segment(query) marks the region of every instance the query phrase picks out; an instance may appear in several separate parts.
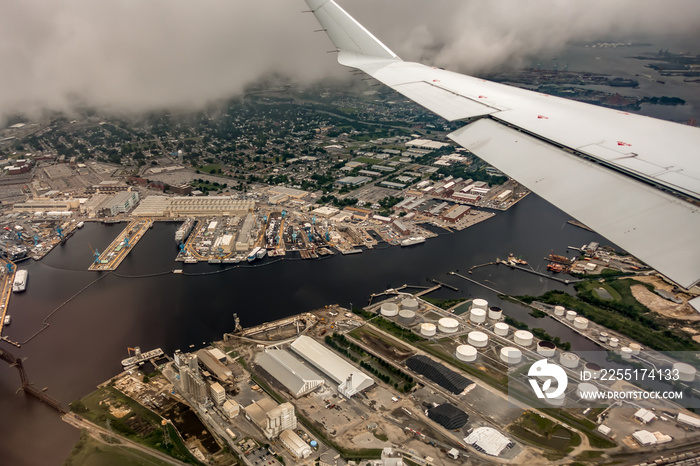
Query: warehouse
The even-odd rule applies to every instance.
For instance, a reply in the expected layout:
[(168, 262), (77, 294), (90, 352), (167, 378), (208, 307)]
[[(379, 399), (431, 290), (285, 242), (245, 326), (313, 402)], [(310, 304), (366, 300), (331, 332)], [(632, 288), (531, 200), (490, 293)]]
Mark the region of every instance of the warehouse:
[(291, 345), (292, 350), (309, 362), (338, 384), (338, 391), (348, 398), (374, 384), (374, 380), (350, 364), (326, 347), (307, 336), (299, 336)]
[(297, 418), (296, 418), (293, 405), (287, 402), (279, 405), (269, 398), (264, 398), (259, 401), (253, 403), (245, 408), (245, 412), (248, 418), (260, 428), (268, 439), (274, 438), (280, 435), (284, 430), (297, 428)]
[(309, 457), (312, 452), (310, 446), (305, 442), (295, 433), (291, 430), (285, 430), (279, 435), (279, 439), (282, 444), (297, 460)]
[(462, 394), (475, 386), (473, 382), (439, 363), (424, 355), (417, 355), (411, 357), (406, 360), (406, 365), (414, 371), (426, 377), (454, 394)]
[(256, 363), (277, 380), (296, 398), (304, 395), (312, 391), (324, 383), (324, 379), (285, 350), (266, 350), (257, 357)]
[(202, 365), (204, 365), (211, 374), (222, 382), (228, 382), (233, 380), (233, 376), (231, 371), (206, 349), (201, 349), (196, 352), (197, 357)]
[(429, 408), (427, 411), (429, 418), (447, 429), (452, 430), (461, 428), (466, 424), (469, 418), (468, 414), (449, 403), (443, 403), (443, 404)]
[(492, 456), (499, 456), (502, 451), (507, 448), (512, 448), (516, 444), (496, 430), (490, 427), (479, 427), (474, 429), (470, 435), (464, 439), (465, 443), (473, 445), (475, 449)]

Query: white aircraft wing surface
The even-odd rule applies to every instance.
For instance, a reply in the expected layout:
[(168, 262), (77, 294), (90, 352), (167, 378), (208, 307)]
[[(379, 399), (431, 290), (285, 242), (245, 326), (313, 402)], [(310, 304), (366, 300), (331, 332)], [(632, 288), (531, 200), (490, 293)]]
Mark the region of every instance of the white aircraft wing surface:
[(700, 280), (700, 129), (620, 111), (608, 109), (496, 83), (416, 63), (403, 61), (332, 0), (305, 0), (338, 50), (338, 62), (360, 70), (449, 121), (465, 121), (465, 126), (450, 134), (450, 138), (487, 162), (522, 183), (536, 193), (622, 247), (683, 287), (690, 288)]

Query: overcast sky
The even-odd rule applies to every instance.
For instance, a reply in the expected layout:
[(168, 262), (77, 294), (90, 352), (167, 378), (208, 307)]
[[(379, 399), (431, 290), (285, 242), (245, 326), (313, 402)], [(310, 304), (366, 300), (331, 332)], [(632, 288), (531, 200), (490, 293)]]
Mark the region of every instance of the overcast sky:
[[(302, 0), (27, 0), (0, 2), (0, 118), (17, 111), (33, 114), (43, 109), (66, 110), (76, 101), (109, 110), (137, 112), (172, 107), (194, 109), (240, 92), (247, 85), (274, 72), (290, 76), (294, 81), (307, 82), (326, 77), (348, 75), (347, 71), (335, 62), (335, 55), (323, 53), (333, 47), (323, 33), (312, 33), (319, 27)], [(625, 40), (668, 34), (688, 38), (688, 44), (698, 44), (700, 37), (700, 1), (696, 0), (428, 0), (343, 0), (339, 3), (404, 59), (424, 62), (463, 72), (483, 72), (505, 64), (529, 64), (528, 57), (544, 53), (556, 53), (572, 42), (615, 38)]]

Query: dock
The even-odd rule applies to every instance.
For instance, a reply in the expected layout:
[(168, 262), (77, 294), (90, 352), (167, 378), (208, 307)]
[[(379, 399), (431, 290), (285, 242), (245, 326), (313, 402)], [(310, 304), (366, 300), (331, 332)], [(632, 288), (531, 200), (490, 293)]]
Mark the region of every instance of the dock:
[(577, 283), (583, 281), (582, 279), (578, 279), (574, 278), (566, 279), (560, 278), (552, 275), (537, 271), (533, 269), (524, 267), (501, 260), (497, 259), (497, 263), (505, 265), (512, 269), (516, 269), (536, 275), (565, 284), (572, 284)]
[(141, 353), (140, 348), (136, 346), (134, 356), (127, 358), (121, 361), (122, 366), (125, 368), (135, 367), (144, 362), (157, 359), (165, 355), (161, 348), (157, 348), (153, 350), (143, 353)]
[(0, 334), (1, 336), (4, 328), (4, 322), (8, 311), (10, 298), (12, 291), (14, 281), (15, 273), (17, 269), (16, 265), (6, 259), (0, 260), (0, 265), (6, 271), (8, 262), (12, 264), (12, 272), (3, 274), (0, 279)]
[(131, 221), (127, 226), (97, 258), (89, 268), (90, 271), (111, 271), (116, 270), (121, 263), (126, 257), (130, 251), (145, 234), (153, 224), (153, 219), (140, 219)]

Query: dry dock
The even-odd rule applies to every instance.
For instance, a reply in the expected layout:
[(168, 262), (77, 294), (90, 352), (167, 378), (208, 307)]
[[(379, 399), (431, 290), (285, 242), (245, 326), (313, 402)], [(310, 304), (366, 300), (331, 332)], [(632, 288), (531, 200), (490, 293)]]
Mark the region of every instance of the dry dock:
[(112, 242), (105, 251), (104, 250), (88, 269), (92, 271), (109, 271), (116, 270), (129, 252), (143, 236), (153, 224), (153, 219), (140, 219), (131, 221), (127, 226)]

